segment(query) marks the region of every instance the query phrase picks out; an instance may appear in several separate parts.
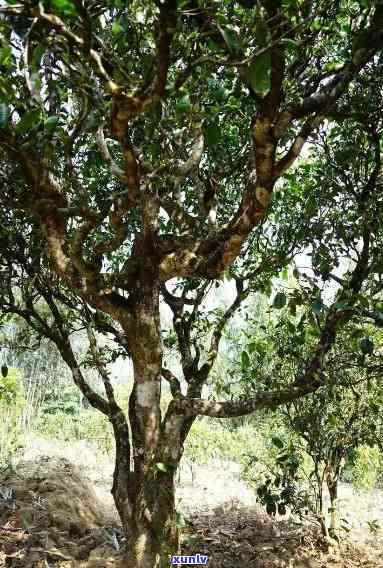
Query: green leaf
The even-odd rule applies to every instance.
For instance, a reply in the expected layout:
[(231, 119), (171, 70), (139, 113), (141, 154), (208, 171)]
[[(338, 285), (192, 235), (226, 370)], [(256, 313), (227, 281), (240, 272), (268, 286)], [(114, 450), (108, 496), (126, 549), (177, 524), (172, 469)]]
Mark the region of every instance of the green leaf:
[(213, 94), (217, 101), (222, 102), (226, 100), (229, 94), (229, 91), (223, 87), (222, 86), (218, 86), (214, 91)]
[(181, 529), (185, 527), (186, 526), (186, 522), (185, 519), (181, 513), (177, 512), (176, 515), (175, 520), (175, 524), (177, 528)]
[(215, 123), (204, 127), (204, 134), (206, 142), (208, 146), (214, 146), (219, 142), (220, 138), (220, 130), (217, 124)]
[(336, 416), (332, 414), (331, 413), (328, 417), (328, 423), (332, 426), (337, 426), (337, 423), (338, 421)]
[(29, 130), (38, 124), (40, 120), (41, 116), (40, 110), (32, 110), (23, 114), (20, 120), (17, 124), (15, 129), (17, 133), (21, 134)]
[(241, 355), (241, 365), (243, 370), (245, 370), (249, 368), (250, 364), (250, 358), (248, 353), (244, 350)]
[(189, 95), (186, 95), (177, 101), (176, 106), (176, 111), (180, 113), (184, 113), (188, 112), (191, 108), (191, 104), (190, 100)]
[(32, 68), (36, 70), (39, 68), (42, 58), (45, 52), (46, 47), (42, 45), (38, 45), (34, 50), (33, 52), (32, 61)]
[(252, 9), (257, 3), (257, 0), (238, 0), (239, 4), (243, 7), (248, 9)]
[(222, 27), (218, 25), (218, 28), (225, 42), (230, 53), (234, 54), (239, 52), (240, 50), (240, 45), (238, 37), (235, 31), (227, 27)]
[(119, 21), (117, 20), (115, 20), (112, 25), (111, 30), (113, 35), (117, 35), (121, 33), (122, 31), (122, 27)]
[(257, 20), (255, 33), (257, 44), (260, 47), (264, 47), (267, 45), (269, 29), (267, 24), (260, 13), (258, 12), (257, 16)]
[(373, 342), (370, 338), (366, 337), (360, 341), (360, 348), (363, 354), (372, 354), (374, 350), (374, 344)]
[(278, 448), (281, 449), (284, 447), (284, 444), (282, 440), (278, 437), (275, 436), (271, 438), (271, 440), (272, 444)]
[(285, 45), (289, 51), (295, 51), (297, 50), (299, 46), (297, 42), (296, 41), (289, 38), (282, 38), (281, 41), (281, 43)]
[(1, 368), (1, 373), (4, 378), (7, 377), (8, 373), (8, 369), (7, 365), (3, 365)]
[(371, 7), (373, 3), (372, 0), (359, 0), (359, 2), (358, 3), (365, 8), (369, 8)]
[(315, 198), (312, 196), (310, 196), (305, 206), (305, 215), (308, 217), (312, 217), (317, 214), (318, 210), (318, 205)]
[(53, 131), (56, 128), (59, 121), (59, 117), (57, 116), (51, 116), (47, 118), (44, 123), (45, 129), (49, 132)]
[(258, 55), (249, 66), (247, 72), (247, 78), (250, 85), (257, 95), (264, 96), (271, 90), (271, 55), (269, 50)]
[(284, 293), (280, 292), (278, 292), (275, 296), (273, 302), (273, 306), (274, 308), (279, 309), (283, 308), (286, 304), (286, 296)]
[(344, 302), (337, 302), (334, 304), (334, 308), (339, 309), (337, 310), (342, 310), (348, 307), (349, 304), (348, 304)]
[(287, 279), (288, 281), (288, 267), (284, 267), (282, 271), (281, 272), (281, 278), (286, 281)]
[(0, 103), (0, 127), (4, 126), (8, 123), (10, 115), (9, 108), (5, 103)]
[(375, 311), (374, 313), (375, 323), (378, 327), (382, 328), (383, 326), (383, 312), (379, 311)]
[(65, 14), (75, 14), (77, 10), (76, 11), (76, 6), (72, 0), (51, 0), (52, 6), (57, 10)]
[(11, 47), (7, 45), (7, 46), (2, 47), (0, 50), (0, 65), (4, 65), (7, 66), (12, 60), (12, 51)]
[(292, 316), (296, 316), (296, 312), (297, 304), (295, 299), (293, 297), (289, 302), (288, 306), (289, 308), (290, 313)]
[(156, 471), (157, 470), (166, 473), (168, 470), (167, 465), (161, 462), (159, 462), (155, 464)]
[(320, 314), (326, 307), (320, 298), (318, 298), (312, 303), (311, 307), (312, 311), (316, 314)]

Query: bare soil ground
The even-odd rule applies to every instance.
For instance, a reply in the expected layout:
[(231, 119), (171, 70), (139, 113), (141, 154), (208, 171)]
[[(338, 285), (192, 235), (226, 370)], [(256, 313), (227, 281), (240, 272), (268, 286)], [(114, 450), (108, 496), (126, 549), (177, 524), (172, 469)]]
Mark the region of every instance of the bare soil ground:
[[(0, 479), (0, 568), (12, 567), (43, 568), (57, 567), (64, 568), (122, 568), (119, 546), (123, 543), (118, 525), (118, 520), (110, 493), (112, 469), (111, 460), (94, 451), (94, 447), (84, 442), (59, 446), (36, 439), (15, 469), (6, 471)], [(372, 536), (367, 521), (376, 521), (383, 526), (383, 494), (379, 490), (366, 495), (356, 493), (347, 485), (342, 485), (340, 498), (351, 529), (346, 542), (329, 554), (314, 528), (291, 519), (271, 519), (257, 505), (253, 491), (240, 479), (238, 464), (216, 462), (208, 465), (195, 467), (192, 475), (188, 464), (182, 466), (177, 494), (178, 508), (186, 519), (182, 554), (201, 553), (209, 555), (209, 566), (216, 568), (275, 567), (322, 568), (383, 567), (383, 535), (381, 531)]]
[(381, 530), (375, 536), (370, 533), (367, 521), (377, 520), (379, 524), (383, 525), (383, 492), (376, 490), (367, 494), (356, 493), (350, 485), (342, 484), (340, 490), (340, 503), (342, 507), (342, 516), (347, 519), (350, 532), (347, 536), (347, 541), (329, 553), (318, 533), (317, 528), (290, 518), (271, 518), (257, 505), (254, 493), (239, 477), (240, 467), (234, 463), (217, 463), (197, 468), (192, 480), (190, 474), (188, 479), (186, 466), (181, 471), (181, 485), (178, 490), (180, 508), (191, 522), (189, 548), (195, 553), (199, 552), (208, 555), (210, 559), (209, 566), (214, 568), (235, 567), (269, 568), (274, 567), (320, 568), (325, 567), (350, 568), (360, 566), (369, 567), (383, 567), (383, 535)]

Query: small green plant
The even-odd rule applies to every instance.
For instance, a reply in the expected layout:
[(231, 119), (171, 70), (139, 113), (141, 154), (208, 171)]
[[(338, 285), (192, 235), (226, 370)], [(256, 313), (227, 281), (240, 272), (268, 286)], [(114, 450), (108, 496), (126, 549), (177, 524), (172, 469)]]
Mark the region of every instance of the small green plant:
[[(3, 365), (0, 381), (0, 401), (3, 405), (18, 404), (21, 402), (24, 402), (24, 395), (21, 376), (19, 370), (14, 368), (9, 368)], [(4, 368), (7, 371), (3, 371)]]
[(369, 528), (370, 533), (375, 536), (381, 531), (381, 527), (377, 519), (374, 519), (370, 521), (367, 521), (367, 524)]
[(273, 437), (271, 440), (272, 444), (278, 451), (272, 468), (262, 483), (257, 486), (257, 499), (265, 508), (267, 513), (272, 516), (278, 515), (285, 515), (289, 510), (301, 516), (304, 512), (308, 513), (312, 508), (309, 493), (303, 488), (300, 473), (303, 458), (300, 452), (296, 449), (292, 443), (285, 444), (283, 440), (278, 437)]

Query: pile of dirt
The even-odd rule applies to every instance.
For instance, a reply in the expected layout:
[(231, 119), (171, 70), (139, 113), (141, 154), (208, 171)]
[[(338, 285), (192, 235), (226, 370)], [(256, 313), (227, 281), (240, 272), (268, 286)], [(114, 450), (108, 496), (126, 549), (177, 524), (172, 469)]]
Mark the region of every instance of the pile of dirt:
[(4, 472), (0, 478), (0, 567), (42, 567), (57, 565), (68, 568), (74, 566), (102, 567), (115, 566), (116, 552), (119, 546), (119, 530), (103, 506), (86, 477), (77, 467), (65, 458), (40, 456), (37, 460), (18, 463), (16, 470)]

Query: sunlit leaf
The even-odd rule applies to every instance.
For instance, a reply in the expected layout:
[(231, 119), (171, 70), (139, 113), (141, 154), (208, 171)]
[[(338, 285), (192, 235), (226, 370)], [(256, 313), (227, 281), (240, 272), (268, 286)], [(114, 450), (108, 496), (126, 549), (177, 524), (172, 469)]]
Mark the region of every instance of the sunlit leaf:
[(20, 120), (16, 126), (16, 132), (20, 134), (26, 132), (39, 123), (41, 116), (40, 110), (32, 110), (23, 114)]
[(164, 472), (164, 473), (168, 471), (167, 465), (161, 462), (159, 462), (155, 464), (155, 468), (159, 471)]
[(248, 81), (253, 90), (259, 95), (264, 96), (271, 90), (271, 55), (269, 50), (258, 55), (248, 67), (247, 74)]
[(64, 13), (65, 14), (75, 14), (77, 10), (76, 9), (75, 3), (71, 0), (51, 0), (52, 7), (59, 11)]
[(273, 302), (273, 307), (277, 309), (279, 309), (283, 308), (286, 304), (287, 299), (285, 294), (281, 292), (278, 292), (275, 296)]
[(0, 127), (4, 126), (8, 123), (10, 115), (9, 108), (5, 103), (0, 103)]
[(248, 353), (244, 350), (241, 355), (241, 361), (242, 369), (245, 370), (249, 368), (250, 364), (250, 358)]
[(0, 65), (4, 65), (7, 66), (12, 60), (12, 50), (10, 46), (5, 46), (0, 49)]

